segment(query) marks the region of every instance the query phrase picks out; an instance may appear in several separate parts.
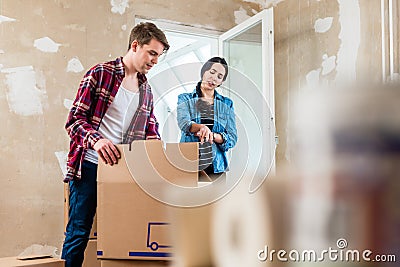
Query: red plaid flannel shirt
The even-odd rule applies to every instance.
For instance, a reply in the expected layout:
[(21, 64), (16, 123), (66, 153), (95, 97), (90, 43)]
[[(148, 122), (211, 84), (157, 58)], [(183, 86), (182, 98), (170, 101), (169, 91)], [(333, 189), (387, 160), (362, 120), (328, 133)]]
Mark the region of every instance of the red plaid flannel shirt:
[[(87, 149), (92, 148), (99, 139), (103, 138), (98, 131), (102, 119), (115, 96), (125, 75), (124, 65), (121, 57), (113, 61), (103, 63), (96, 65), (89, 70), (81, 81), (77, 95), (69, 114), (65, 127), (71, 139), (70, 144), (70, 149), (67, 161), (67, 173), (63, 180), (65, 182), (81, 178), (80, 168)], [(124, 142), (129, 143), (134, 140), (153, 139), (160, 139), (158, 131), (158, 124), (153, 112), (153, 97), (150, 86), (144, 74), (138, 73), (140, 95), (139, 106), (124, 137)]]

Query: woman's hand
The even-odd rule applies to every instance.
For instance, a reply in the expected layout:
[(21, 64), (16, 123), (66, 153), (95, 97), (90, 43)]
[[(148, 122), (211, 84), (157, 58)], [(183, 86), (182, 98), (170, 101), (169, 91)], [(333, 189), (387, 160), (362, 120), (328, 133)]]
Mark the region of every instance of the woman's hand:
[(201, 125), (199, 131), (197, 131), (196, 136), (198, 136), (201, 144), (205, 141), (206, 142), (210, 142), (212, 145), (213, 141), (213, 134), (211, 130), (205, 125)]

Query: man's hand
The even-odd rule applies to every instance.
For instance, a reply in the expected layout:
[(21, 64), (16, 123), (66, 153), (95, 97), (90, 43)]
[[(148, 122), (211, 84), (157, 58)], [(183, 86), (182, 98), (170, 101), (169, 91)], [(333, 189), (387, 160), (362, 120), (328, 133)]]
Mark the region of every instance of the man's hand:
[(119, 158), (121, 157), (119, 152), (118, 150), (113, 143), (109, 140), (104, 138), (97, 141), (93, 147), (105, 164), (109, 164), (112, 165), (117, 163)]

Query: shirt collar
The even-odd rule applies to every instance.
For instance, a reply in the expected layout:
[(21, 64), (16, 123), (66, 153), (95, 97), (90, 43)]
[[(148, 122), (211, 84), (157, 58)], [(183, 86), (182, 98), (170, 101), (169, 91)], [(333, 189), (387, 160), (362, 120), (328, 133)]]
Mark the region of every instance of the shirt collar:
[[(123, 61), (123, 57), (120, 57), (116, 59), (116, 73), (125, 77), (125, 69)], [(138, 73), (137, 78), (138, 76), (139, 84), (140, 85), (147, 82), (147, 77), (144, 75), (146, 74)]]
[(146, 78), (145, 74), (139, 73), (137, 75), (139, 83), (139, 85), (147, 82), (147, 76)]
[(122, 57), (120, 57), (116, 59), (116, 73), (120, 75), (125, 76), (125, 70), (124, 65), (122, 59)]
[[(222, 95), (217, 92), (217, 90), (214, 90), (214, 98), (218, 100), (222, 100), (220, 101), (224, 100), (222, 99)], [(192, 92), (192, 96), (195, 97), (199, 97), (198, 93), (197, 95), (196, 89)]]

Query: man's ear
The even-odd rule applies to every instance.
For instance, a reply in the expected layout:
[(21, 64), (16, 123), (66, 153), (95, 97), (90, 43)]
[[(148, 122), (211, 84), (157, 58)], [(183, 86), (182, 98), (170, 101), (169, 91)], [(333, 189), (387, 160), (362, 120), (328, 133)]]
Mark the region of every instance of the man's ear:
[(133, 52), (136, 52), (137, 48), (139, 44), (138, 44), (137, 40), (134, 40), (131, 44), (131, 50), (132, 48)]

